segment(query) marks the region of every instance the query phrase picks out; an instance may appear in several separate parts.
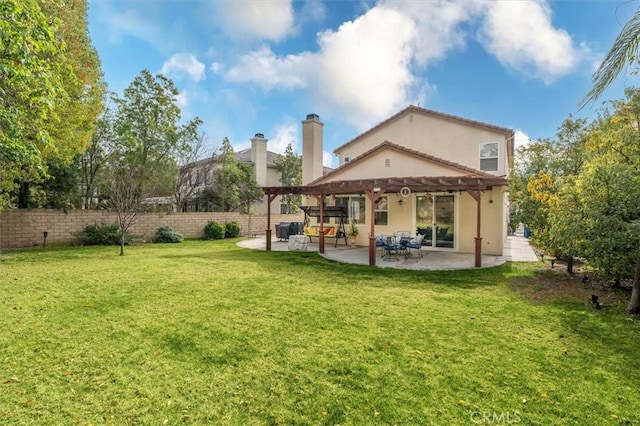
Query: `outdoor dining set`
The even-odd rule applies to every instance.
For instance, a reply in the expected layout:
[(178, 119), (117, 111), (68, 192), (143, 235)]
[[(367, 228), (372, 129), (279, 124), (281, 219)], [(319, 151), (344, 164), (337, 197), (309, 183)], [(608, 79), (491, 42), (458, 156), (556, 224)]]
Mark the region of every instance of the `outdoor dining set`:
[(404, 231), (402, 232), (395, 232), (392, 236), (376, 235), (376, 248), (381, 248), (381, 254), (384, 261), (399, 261), (401, 256), (405, 258), (413, 257), (411, 250), (417, 250), (417, 255), (420, 260), (422, 257), (422, 241), (425, 235), (419, 234), (414, 237), (413, 238), (409, 232)]

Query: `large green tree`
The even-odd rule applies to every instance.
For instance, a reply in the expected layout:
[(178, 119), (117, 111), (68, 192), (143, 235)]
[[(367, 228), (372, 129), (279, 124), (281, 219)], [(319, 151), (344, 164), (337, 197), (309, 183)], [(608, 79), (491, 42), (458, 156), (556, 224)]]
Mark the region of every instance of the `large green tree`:
[(166, 192), (171, 193), (175, 176), (167, 171), (176, 171), (174, 156), (185, 148), (186, 141), (181, 136), (185, 128), (193, 128), (196, 132), (200, 122), (198, 117), (185, 124), (180, 124), (181, 114), (176, 99), (178, 92), (171, 80), (160, 74), (153, 75), (147, 70), (143, 70), (124, 91), (123, 96), (114, 98), (115, 112), (113, 118), (110, 143), (108, 147), (105, 186), (108, 198), (108, 205), (117, 213), (121, 239), (121, 255), (124, 254), (125, 235), (137, 219), (140, 213), (146, 210), (145, 198)]
[[(234, 211), (241, 207), (244, 207), (245, 212), (249, 212), (253, 203), (261, 199), (264, 195), (261, 189), (257, 184), (253, 175), (253, 169), (250, 165), (238, 163), (233, 148), (229, 139), (225, 137), (220, 148), (219, 153), (216, 157), (215, 171), (213, 172), (214, 178), (210, 191), (205, 192), (200, 199), (200, 203), (212, 203), (215, 211), (223, 211), (227, 212)], [(208, 199), (202, 199), (206, 196), (211, 197)]]
[[(276, 169), (280, 175), (280, 181), (283, 186), (298, 186), (302, 184), (302, 161), (301, 157), (295, 154), (291, 143), (286, 146), (284, 155), (277, 157), (274, 162)], [(299, 195), (284, 195), (282, 198), (282, 202), (286, 207), (286, 213), (297, 213), (302, 202), (302, 197)]]
[(532, 240), (537, 246), (558, 257), (572, 256), (571, 251), (565, 251), (566, 247), (559, 245), (556, 240), (549, 225), (549, 215), (558, 192), (567, 180), (578, 174), (584, 161), (584, 148), (589, 132), (590, 125), (583, 119), (575, 119), (571, 116), (563, 122), (554, 138), (539, 140), (518, 148), (516, 152), (516, 160), (510, 176), (510, 200), (517, 209), (513, 220), (527, 224), (532, 232)]
[[(514, 172), (514, 196), (522, 210), (522, 217), (531, 224), (534, 243), (555, 255), (574, 256), (585, 260), (601, 274), (617, 282), (624, 278), (634, 277), (632, 293), (627, 310), (640, 315), (640, 89), (626, 89), (625, 99), (611, 102), (612, 111), (603, 110), (594, 122), (586, 126), (564, 126), (573, 137), (564, 137), (568, 142), (560, 152), (554, 143), (546, 150), (542, 150)], [(532, 145), (521, 152), (532, 152), (537, 146)], [(553, 157), (559, 158), (559, 166), (554, 165)]]
[(39, 129), (45, 132), (54, 143), (50, 143), (41, 152), (44, 162), (43, 173), (29, 173), (16, 179), (18, 189), (15, 194), (18, 207), (64, 205), (71, 205), (77, 202), (78, 194), (79, 174), (75, 172), (79, 158), (89, 144), (94, 130), (97, 117), (102, 108), (102, 95), (105, 89), (98, 56), (90, 41), (86, 19), (87, 11), (86, 0), (63, 1), (59, 0), (37, 0), (45, 16), (56, 24), (54, 31), (56, 42), (62, 47), (59, 55), (48, 59), (57, 65), (62, 88), (55, 97), (51, 113), (39, 123)]
[(55, 117), (57, 103), (66, 96), (63, 78), (65, 72), (63, 64), (64, 42), (57, 37), (57, 21), (47, 18), (35, 0), (3, 0), (0, 4), (0, 209), (9, 204), (11, 195), (20, 181), (40, 179), (46, 175), (45, 160), (46, 154), (61, 149), (62, 143), (54, 140), (49, 132), (51, 127), (46, 125)]

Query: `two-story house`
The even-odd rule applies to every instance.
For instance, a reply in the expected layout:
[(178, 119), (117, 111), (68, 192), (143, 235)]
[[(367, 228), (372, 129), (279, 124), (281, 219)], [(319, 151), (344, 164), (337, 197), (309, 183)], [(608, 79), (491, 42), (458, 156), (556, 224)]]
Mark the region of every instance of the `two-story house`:
[[(251, 140), (251, 147), (235, 153), (236, 160), (240, 163), (250, 164), (253, 169), (255, 181), (261, 186), (280, 186), (280, 175), (276, 168), (275, 161), (281, 154), (267, 150), (268, 139), (261, 133), (256, 133)], [(215, 176), (214, 172), (218, 166), (215, 156), (188, 164), (183, 167), (180, 172), (184, 178), (183, 183), (188, 189), (189, 199), (185, 206), (184, 211), (196, 211), (204, 207), (196, 204), (197, 195), (212, 184)], [(257, 202), (254, 206), (254, 214), (266, 214), (266, 202)], [(275, 201), (279, 204), (280, 197)]]
[[(370, 245), (370, 263), (375, 264), (375, 234), (391, 235), (398, 230), (424, 234), (423, 244), (430, 250), (442, 250), (476, 254), (477, 267), (481, 253), (501, 255), (507, 234), (508, 204), (508, 175), (513, 156), (514, 134), (513, 130), (414, 106), (410, 106), (335, 149), (334, 153), (340, 157), (340, 166), (329, 173), (322, 175), (317, 172), (322, 150), (322, 124), (317, 115), (311, 113), (303, 123), (303, 187), (285, 189), (294, 193), (314, 195), (317, 200), (325, 200), (325, 205), (347, 205), (350, 220), (355, 220), (360, 228), (358, 245)], [(284, 189), (266, 188), (271, 197), (284, 193)]]

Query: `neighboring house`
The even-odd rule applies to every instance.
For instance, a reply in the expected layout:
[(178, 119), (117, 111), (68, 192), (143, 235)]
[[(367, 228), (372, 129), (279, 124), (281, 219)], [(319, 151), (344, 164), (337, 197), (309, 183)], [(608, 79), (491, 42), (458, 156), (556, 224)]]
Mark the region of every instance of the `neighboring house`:
[[(268, 150), (267, 149), (268, 138), (267, 140), (262, 133), (256, 133), (251, 140), (251, 148), (246, 149), (235, 153), (236, 159), (239, 163), (251, 164), (254, 171), (254, 177), (259, 186), (280, 186), (280, 174), (277, 170), (275, 164), (276, 159), (282, 155)], [(184, 184), (194, 188), (184, 211), (196, 211), (197, 207), (193, 202), (194, 198), (203, 190), (212, 184), (215, 176), (214, 172), (217, 166), (215, 156), (185, 165), (180, 172), (186, 178)], [(267, 213), (266, 196), (263, 201), (254, 203), (254, 214), (263, 214)], [(285, 213), (286, 206), (280, 203), (282, 197), (278, 196), (272, 205), (279, 206), (277, 213)], [(330, 172), (331, 168), (323, 168), (323, 172)]]
[[(512, 130), (414, 106), (410, 106), (334, 150), (340, 158), (340, 167), (322, 176), (318, 173), (322, 150), (322, 124), (317, 115), (311, 113), (303, 123), (303, 187), (289, 188), (292, 193), (313, 195), (329, 204), (348, 206), (350, 220), (356, 220), (360, 229), (358, 245), (370, 245), (370, 262), (375, 241), (369, 234), (390, 235), (397, 231), (425, 234), (424, 243), (428, 249), (470, 253), (475, 253), (478, 267), (480, 253), (502, 255), (504, 242), (507, 235), (508, 189), (507, 178), (513, 157), (514, 134)], [(265, 187), (265, 191), (273, 196), (284, 193), (282, 189)]]

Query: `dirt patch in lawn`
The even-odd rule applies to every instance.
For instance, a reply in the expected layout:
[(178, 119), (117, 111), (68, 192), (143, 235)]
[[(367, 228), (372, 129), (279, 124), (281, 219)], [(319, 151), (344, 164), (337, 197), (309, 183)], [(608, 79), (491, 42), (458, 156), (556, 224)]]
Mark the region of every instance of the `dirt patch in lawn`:
[(567, 274), (566, 264), (557, 261), (553, 267), (545, 261), (545, 266), (540, 269), (529, 279), (515, 278), (511, 280), (510, 285), (515, 291), (533, 303), (578, 302), (594, 308), (599, 307), (591, 301), (595, 295), (600, 308), (626, 309), (631, 293), (632, 280), (622, 281), (617, 285), (612, 281), (608, 281), (583, 268), (582, 265), (574, 265), (574, 274)]

